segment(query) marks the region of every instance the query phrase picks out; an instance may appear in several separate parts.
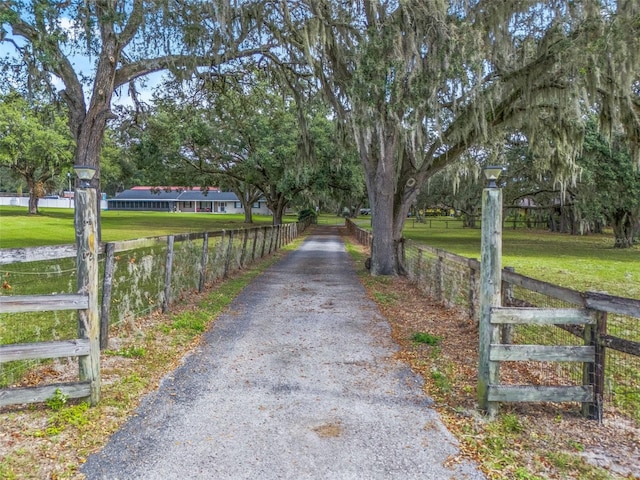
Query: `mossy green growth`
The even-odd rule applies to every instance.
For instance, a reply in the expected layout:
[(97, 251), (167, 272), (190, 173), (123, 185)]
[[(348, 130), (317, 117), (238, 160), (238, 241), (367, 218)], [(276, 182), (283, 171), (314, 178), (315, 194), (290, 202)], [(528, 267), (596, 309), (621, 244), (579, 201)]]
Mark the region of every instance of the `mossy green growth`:
[(434, 335), (427, 332), (415, 332), (411, 337), (412, 341), (416, 343), (425, 344), (433, 346), (439, 345), (442, 339), (441, 336)]

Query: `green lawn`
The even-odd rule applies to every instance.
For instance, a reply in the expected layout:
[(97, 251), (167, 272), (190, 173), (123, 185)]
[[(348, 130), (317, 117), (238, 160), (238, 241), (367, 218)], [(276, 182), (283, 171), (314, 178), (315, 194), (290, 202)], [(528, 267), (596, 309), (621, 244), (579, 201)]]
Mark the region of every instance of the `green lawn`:
[[(579, 236), (551, 233), (541, 230), (533, 230), (505, 228), (503, 236), (503, 265), (515, 267), (517, 272), (546, 281), (578, 290), (595, 290), (640, 299), (640, 246), (629, 249), (614, 249), (612, 234)], [(177, 233), (209, 231), (227, 228), (240, 228), (244, 226), (242, 215), (214, 215), (181, 213), (102, 211), (102, 237), (105, 242)], [(35, 216), (28, 215), (23, 207), (0, 207), (0, 248), (10, 248), (74, 243), (73, 209), (42, 209), (42, 214)], [(405, 237), (467, 257), (480, 258), (480, 229), (463, 228), (460, 221), (445, 217), (427, 217), (424, 224), (407, 219)], [(318, 218), (318, 223), (326, 225), (344, 225), (344, 218), (326, 213)], [(254, 223), (270, 224), (271, 216), (254, 216)], [(370, 226), (370, 217), (363, 216), (355, 220), (365, 229)], [(296, 221), (296, 216), (290, 216), (284, 221)]]
[[(216, 215), (208, 214), (151, 212), (101, 211), (102, 240), (106, 242), (181, 233), (210, 231), (222, 229), (235, 229), (244, 227), (244, 216), (235, 214)], [(12, 248), (75, 243), (74, 218), (74, 209), (62, 209), (56, 208), (40, 209), (40, 215), (28, 215), (25, 208), (0, 206), (0, 248)], [(254, 215), (254, 224), (271, 224), (272, 217)], [(284, 221), (295, 221), (296, 217), (286, 217)]]
[[(595, 234), (582, 236), (554, 233), (542, 230), (513, 229), (506, 227), (503, 232), (503, 266), (513, 266), (518, 273), (559, 285), (582, 291), (602, 291), (615, 295), (640, 299), (640, 245), (630, 249), (613, 249), (613, 234)], [(464, 256), (480, 259), (480, 228), (463, 228), (460, 221), (445, 217), (427, 218), (425, 224), (408, 219), (404, 231), (405, 237), (438, 248)], [(370, 228), (370, 218), (358, 217), (357, 222), (362, 228)]]

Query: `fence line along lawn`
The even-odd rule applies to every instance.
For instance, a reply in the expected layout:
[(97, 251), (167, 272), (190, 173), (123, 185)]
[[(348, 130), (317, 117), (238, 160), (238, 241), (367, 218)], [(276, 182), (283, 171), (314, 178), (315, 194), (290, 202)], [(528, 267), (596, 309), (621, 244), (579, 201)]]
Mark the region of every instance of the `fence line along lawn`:
[[(106, 242), (172, 234), (244, 228), (244, 215), (234, 214), (208, 214), (152, 212), (108, 211), (101, 211), (102, 240)], [(0, 206), (0, 248), (13, 248), (75, 243), (74, 210), (54, 208), (41, 209), (39, 215), (28, 215), (25, 207), (16, 207)], [(254, 215), (253, 219), (255, 224), (271, 224), (272, 216)], [(298, 220), (295, 216), (285, 217), (285, 222)]]
[[(503, 230), (503, 266), (513, 266), (518, 273), (559, 285), (581, 291), (601, 291), (624, 297), (640, 299), (640, 245), (629, 249), (613, 249), (614, 240), (612, 234), (592, 234), (583, 236), (555, 233), (546, 231), (520, 228), (514, 230), (507, 224)], [(463, 228), (461, 221), (448, 217), (426, 217), (425, 223), (415, 222), (411, 218), (407, 220), (404, 232), (405, 237), (427, 245), (470, 258), (480, 258), (480, 228)], [(363, 228), (370, 228), (370, 219), (360, 216), (356, 222)]]

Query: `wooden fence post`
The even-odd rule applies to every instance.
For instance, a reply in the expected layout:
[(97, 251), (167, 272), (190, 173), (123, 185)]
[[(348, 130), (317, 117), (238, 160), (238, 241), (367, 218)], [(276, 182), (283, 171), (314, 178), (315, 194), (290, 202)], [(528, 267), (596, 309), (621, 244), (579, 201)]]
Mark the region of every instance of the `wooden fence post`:
[(253, 234), (252, 250), (251, 257), (251, 261), (254, 262), (255, 260), (256, 251), (256, 247), (258, 242), (258, 237), (259, 227), (254, 227), (253, 230), (254, 236)]
[(113, 276), (115, 268), (115, 243), (107, 243), (105, 246), (105, 262), (103, 278), (102, 298), (100, 320), (100, 349), (103, 350), (108, 347), (108, 335), (111, 299), (112, 288), (113, 284)]
[[(513, 298), (513, 286), (506, 282), (502, 281), (501, 286), (502, 290), (501, 301), (501, 306), (510, 306)], [(500, 333), (501, 337), (501, 343), (506, 344), (513, 344), (513, 324), (502, 324)], [(515, 272), (515, 267), (505, 267), (504, 269), (511, 272)]]
[(225, 260), (223, 278), (227, 278), (230, 267), (230, 265), (232, 253), (234, 234), (234, 230), (229, 231), (229, 240), (226, 253)]
[(499, 382), (499, 362), (489, 361), (490, 344), (498, 344), (500, 340), (498, 329), (491, 324), (491, 307), (500, 305), (501, 293), (502, 225), (502, 191), (498, 188), (484, 188), (482, 195), (482, 213), (480, 295), (479, 352), (478, 383), (477, 394), (480, 409), (485, 411), (490, 417), (497, 413), (497, 402), (489, 402), (488, 398), (489, 386)]
[(208, 245), (209, 235), (206, 231), (203, 236), (203, 245), (201, 259), (201, 266), (199, 284), (199, 291), (201, 294), (204, 290), (206, 282), (207, 271), (208, 259)]
[(273, 225), (270, 230), (270, 235), (268, 252), (269, 256), (272, 252), (274, 236), (274, 231), (275, 227)]
[(585, 363), (583, 369), (583, 385), (588, 385), (592, 386), (593, 394), (593, 402), (582, 403), (582, 413), (586, 418), (602, 421), (605, 389), (605, 370), (606, 348), (601, 338), (607, 334), (607, 312), (599, 311), (596, 314), (596, 325), (585, 325), (584, 334), (584, 344), (595, 348), (595, 363)]
[(98, 256), (99, 252), (98, 231), (97, 193), (95, 189), (79, 187), (75, 193), (75, 223), (77, 254), (76, 256), (77, 268), (78, 293), (88, 295), (88, 309), (78, 310), (78, 339), (89, 339), (89, 355), (79, 356), (79, 381), (90, 381), (89, 403), (94, 407), (100, 400), (100, 320), (98, 310)]
[(262, 241), (260, 258), (263, 258), (265, 254), (266, 241), (267, 233), (269, 227), (266, 226), (261, 228), (263, 228), (263, 237)]
[(477, 270), (472, 262), (476, 259), (469, 259), (469, 279), (468, 302), (468, 314), (470, 319), (475, 320), (477, 312), (476, 311), (476, 305), (477, 297), (476, 299), (477, 281)]
[(166, 314), (169, 310), (170, 301), (171, 297), (171, 283), (172, 269), (174, 250), (174, 235), (170, 235), (168, 238), (168, 244), (166, 260), (165, 273), (165, 284), (164, 297), (162, 307), (162, 312)]
[(436, 297), (440, 303), (444, 303), (444, 290), (443, 267), (443, 263), (444, 259), (442, 255), (438, 254), (437, 262), (436, 277)]
[(248, 241), (249, 233), (247, 228), (243, 229), (243, 244), (240, 259), (240, 268), (244, 268), (246, 260), (247, 245)]

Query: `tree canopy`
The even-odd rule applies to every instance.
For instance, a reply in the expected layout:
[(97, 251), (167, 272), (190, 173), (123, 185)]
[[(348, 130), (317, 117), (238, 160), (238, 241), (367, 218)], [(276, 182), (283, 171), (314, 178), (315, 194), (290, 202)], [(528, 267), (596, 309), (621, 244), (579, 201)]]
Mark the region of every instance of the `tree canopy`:
[(271, 80), (265, 72), (252, 72), (245, 78), (205, 85), (189, 91), (171, 91), (156, 100), (155, 105), (143, 119), (138, 140), (133, 147), (140, 164), (148, 173), (148, 179), (162, 186), (169, 179), (181, 185), (198, 186), (203, 189), (214, 186), (232, 189), (244, 205), (249, 222), (251, 205), (261, 197), (274, 214), (274, 222), (280, 223), (286, 207), (294, 201), (300, 206), (307, 207), (316, 204), (320, 189), (327, 195), (333, 190), (362, 195), (362, 182), (358, 180), (359, 163), (339, 142), (335, 142), (336, 126), (322, 102), (307, 106), (303, 113), (298, 110), (294, 94)]
[(53, 188), (56, 178), (64, 171), (70, 169), (73, 152), (73, 142), (66, 127), (64, 115), (51, 104), (31, 103), (16, 92), (0, 98), (0, 169), (6, 169), (12, 177), (23, 179), (27, 185), (29, 194), (29, 214), (38, 214), (38, 200)]
[[(138, 81), (152, 72), (167, 71), (176, 79), (229, 79), (250, 60), (261, 68), (273, 63), (279, 65), (279, 81), (290, 90), (301, 109), (319, 88), (343, 130), (337, 137), (356, 147), (364, 171), (374, 231), (372, 274), (394, 274), (403, 270), (399, 250), (404, 222), (421, 186), (437, 172), (459, 160), (470, 149), (484, 150), (488, 158), (498, 153), (507, 133), (525, 137), (532, 150), (532, 159), (564, 185), (576, 181), (586, 113), (597, 112), (602, 130), (611, 137), (617, 126), (623, 126), (635, 162), (640, 158), (640, 111), (638, 73), (640, 54), (640, 6), (637, 1), (573, 0), (531, 0), (507, 2), (492, 0), (456, 0), (356, 1), (316, 0), (235, 1), (227, 0), (166, 2), (161, 0), (11, 1), (0, 3), (1, 42), (12, 45), (33, 86), (63, 83), (60, 96), (68, 106), (70, 128), (77, 145), (74, 162), (97, 166), (113, 94), (127, 86), (135, 99)], [(79, 55), (93, 62), (86, 77), (74, 68), (73, 63)], [(309, 151), (310, 138), (303, 116), (298, 114), (303, 134), (297, 145)], [(300, 179), (305, 164), (303, 160), (295, 172)], [(265, 155), (285, 153), (274, 146)]]
[(355, 141), (364, 167), (373, 218), (374, 241), (372, 255), (372, 274), (391, 274), (403, 270), (398, 253), (404, 221), (421, 185), (442, 168), (458, 160), (470, 147), (490, 147), (510, 130), (526, 136), (539, 159), (563, 182), (575, 178), (575, 160), (580, 150), (583, 127), (582, 116), (586, 108), (597, 108), (605, 125), (612, 125), (616, 119), (626, 126), (629, 137), (638, 140), (637, 68), (638, 64), (638, 6), (635, 2), (567, 1), (554, 0), (517, 2), (416, 0), (403, 2), (300, 0), (283, 10), (280, 22), (287, 26), (281, 40), (289, 45), (292, 58), (304, 58), (312, 67), (324, 94)]
[(135, 101), (138, 94), (137, 82), (153, 72), (165, 71), (177, 77), (186, 78), (205, 72), (208, 76), (222, 75), (233, 69), (234, 63), (268, 51), (273, 46), (260, 35), (255, 17), (258, 2), (196, 1), (167, 2), (160, 0), (75, 0), (64, 2), (41, 0), (28, 1), (13, 0), (0, 3), (0, 42), (14, 47), (13, 53), (3, 60), (4, 68), (14, 67), (26, 75), (30, 87), (56, 91), (55, 83), (63, 84), (58, 94), (68, 107), (70, 132), (76, 142), (75, 163), (99, 167), (99, 154), (108, 120), (112, 117), (111, 104), (114, 94), (126, 88)]

